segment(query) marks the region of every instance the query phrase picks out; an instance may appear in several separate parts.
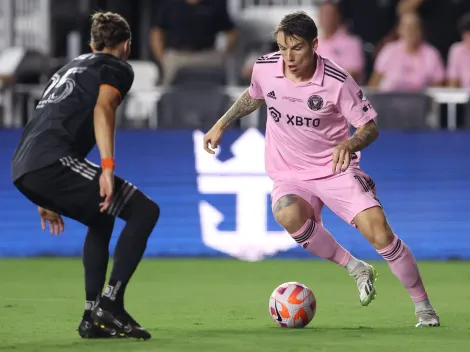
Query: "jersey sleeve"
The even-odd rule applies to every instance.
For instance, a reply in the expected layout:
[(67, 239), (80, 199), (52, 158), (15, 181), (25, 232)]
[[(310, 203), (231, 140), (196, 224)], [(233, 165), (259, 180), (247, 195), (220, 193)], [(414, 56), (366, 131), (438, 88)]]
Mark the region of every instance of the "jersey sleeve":
[(124, 62), (111, 62), (104, 64), (101, 68), (100, 76), (102, 85), (108, 85), (116, 89), (120, 96), (122, 101), (129, 91), (133, 83), (134, 77), (134, 73), (131, 66)]
[(249, 90), (249, 95), (254, 99), (264, 99), (264, 97), (260, 83), (260, 70), (259, 66), (255, 63), (253, 67), (252, 75)]
[(367, 98), (352, 77), (348, 76), (347, 77), (339, 92), (336, 105), (339, 111), (353, 126), (357, 128), (363, 125), (377, 116), (377, 114)]

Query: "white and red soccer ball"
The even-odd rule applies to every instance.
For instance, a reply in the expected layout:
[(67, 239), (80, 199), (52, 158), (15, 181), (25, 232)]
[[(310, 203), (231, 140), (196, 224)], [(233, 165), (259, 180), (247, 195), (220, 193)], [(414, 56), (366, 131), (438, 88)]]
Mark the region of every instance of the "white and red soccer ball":
[(273, 291), (269, 300), (269, 312), (272, 318), (280, 327), (291, 328), (302, 328), (308, 325), (316, 314), (316, 299), (311, 289), (304, 285), (298, 282), (288, 282), (280, 285)]

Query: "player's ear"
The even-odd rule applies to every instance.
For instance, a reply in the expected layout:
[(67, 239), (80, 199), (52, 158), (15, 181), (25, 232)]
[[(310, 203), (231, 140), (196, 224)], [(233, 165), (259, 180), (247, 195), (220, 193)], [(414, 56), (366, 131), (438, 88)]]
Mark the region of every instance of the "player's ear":
[(126, 60), (130, 55), (131, 49), (131, 42), (130, 40), (126, 40), (124, 43), (124, 48), (125, 56)]
[(312, 47), (313, 51), (316, 51), (318, 47), (318, 38), (315, 38), (312, 42)]

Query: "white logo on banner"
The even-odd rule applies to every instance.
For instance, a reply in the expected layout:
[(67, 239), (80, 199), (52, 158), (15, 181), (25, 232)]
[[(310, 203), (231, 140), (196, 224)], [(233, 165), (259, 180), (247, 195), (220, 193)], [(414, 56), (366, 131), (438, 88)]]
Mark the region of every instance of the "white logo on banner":
[(234, 142), (231, 148), (234, 157), (224, 162), (220, 161), (216, 156), (220, 153), (220, 146), (216, 151), (215, 155), (208, 154), (202, 147), (202, 143), (204, 134), (200, 131), (195, 131), (193, 136), (196, 164), (198, 189), (201, 194), (236, 194), (236, 231), (221, 231), (216, 228), (223, 220), (223, 215), (206, 201), (201, 201), (199, 207), (202, 237), (204, 244), (209, 247), (243, 260), (252, 261), (257, 261), (281, 251), (285, 251), (297, 246), (296, 242), (284, 231), (267, 231), (267, 214), (270, 206), (267, 195), (272, 191), (272, 182), (266, 174), (264, 168), (264, 137), (257, 129), (249, 129)]

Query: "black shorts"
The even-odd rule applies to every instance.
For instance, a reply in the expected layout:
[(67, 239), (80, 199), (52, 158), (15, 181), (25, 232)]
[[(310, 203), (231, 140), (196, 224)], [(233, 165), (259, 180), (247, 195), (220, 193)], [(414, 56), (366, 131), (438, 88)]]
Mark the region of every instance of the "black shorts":
[(105, 199), (99, 195), (99, 178), (102, 170), (98, 165), (94, 164), (83, 158), (71, 157), (64, 157), (54, 164), (26, 174), (17, 180), (15, 184), (19, 191), (35, 204), (39, 206), (76, 220), (88, 226), (100, 220), (104, 216), (111, 216), (118, 217), (125, 205), (137, 189), (134, 185), (116, 176), (114, 182), (115, 190), (113, 200), (106, 213), (100, 213), (99, 204)]

